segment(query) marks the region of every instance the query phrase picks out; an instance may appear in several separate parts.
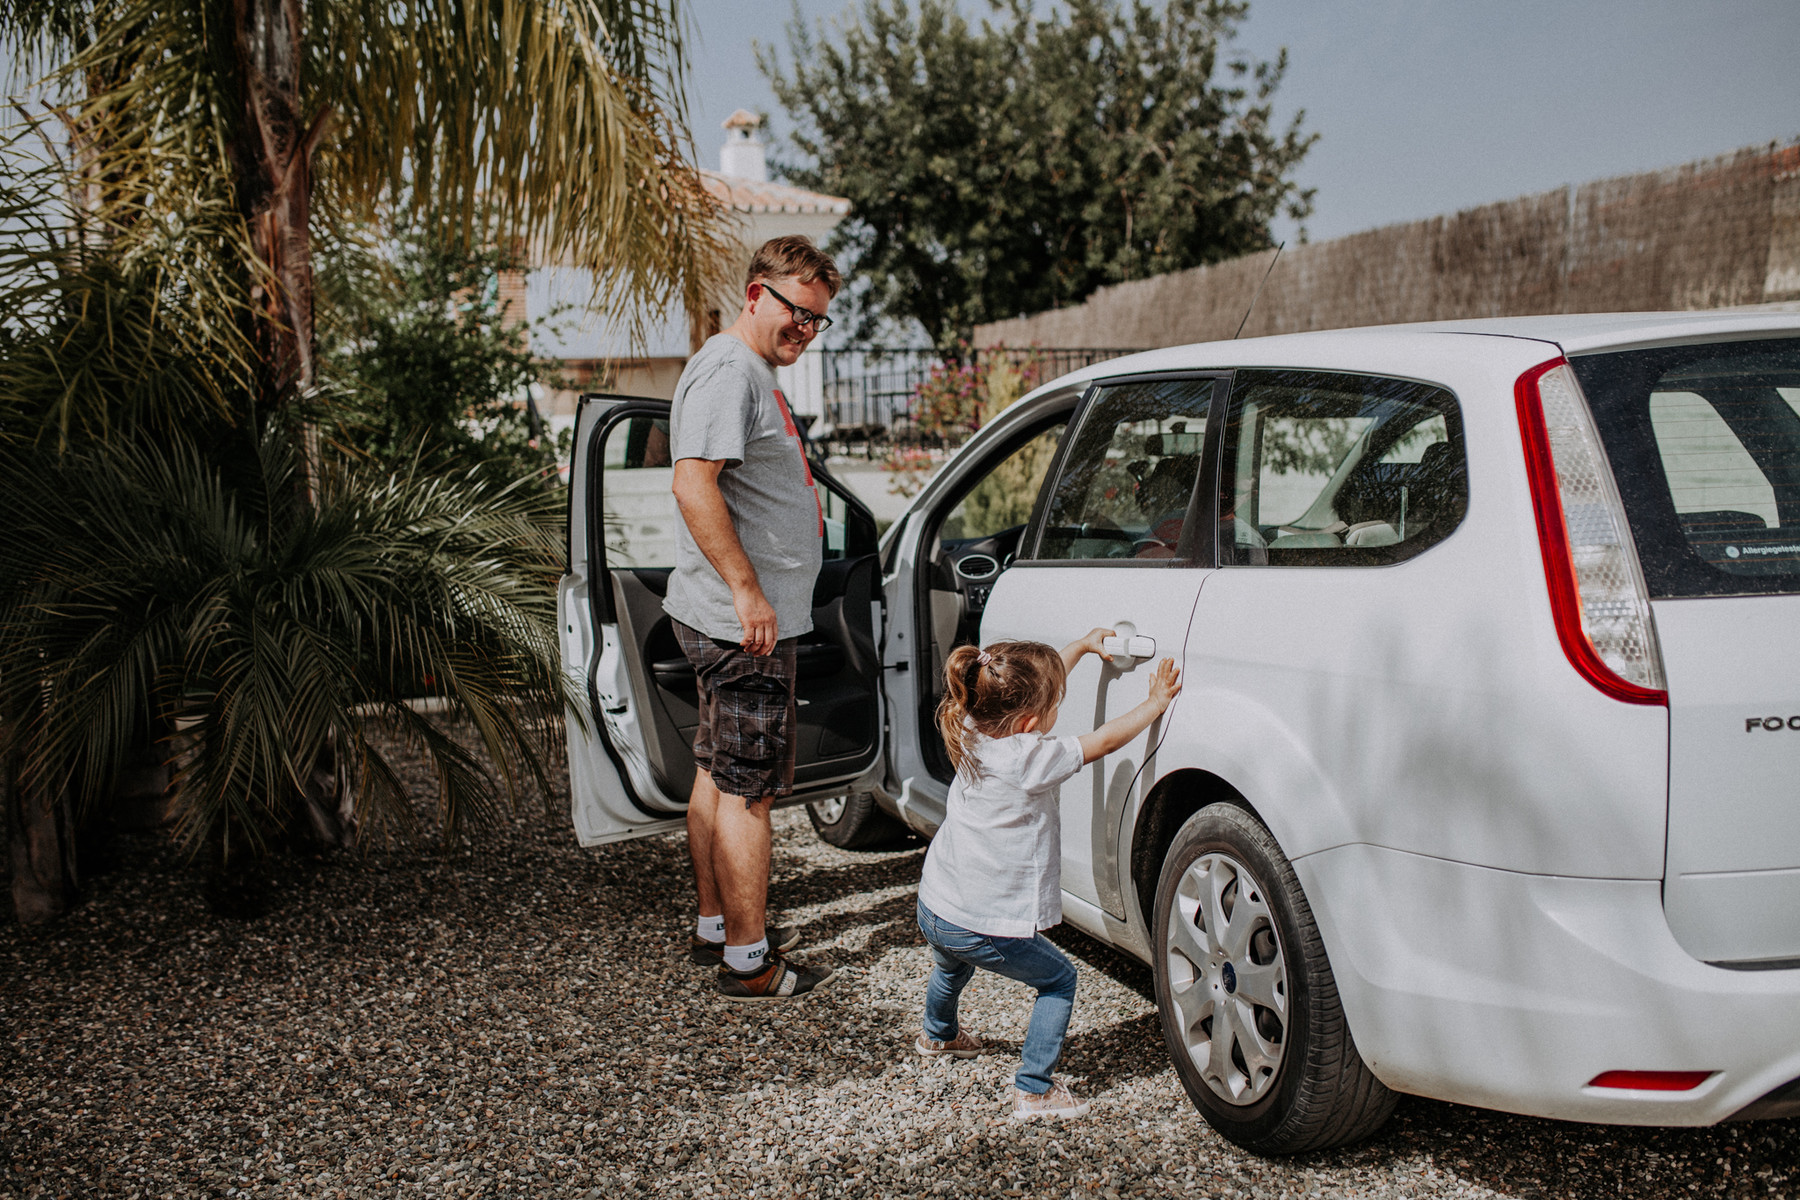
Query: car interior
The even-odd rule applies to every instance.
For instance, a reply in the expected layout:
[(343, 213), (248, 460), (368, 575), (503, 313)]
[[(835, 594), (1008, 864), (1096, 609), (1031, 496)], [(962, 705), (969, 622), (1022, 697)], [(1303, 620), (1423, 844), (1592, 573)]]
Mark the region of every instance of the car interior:
[[(608, 612), (596, 613), (597, 621), (615, 621), (625, 644), (643, 648), (631, 661), (631, 686), (640, 711), (651, 716), (646, 750), (656, 781), (670, 800), (686, 801), (695, 774), (692, 743), (698, 721), (696, 678), (676, 640), (671, 620), (661, 607), (673, 568), (676, 523), (680, 521), (671, 490), (673, 467), (668, 455), (667, 420), (660, 414), (620, 415), (601, 423), (593, 435), (604, 442), (590, 458), (598, 475), (588, 490), (600, 510), (590, 525), (600, 543), (590, 548), (590, 561), (606, 563)], [(878, 588), (875, 524), (871, 515), (816, 462), (812, 465), (826, 521), (826, 551), (813, 598), (813, 629), (798, 644), (795, 788), (858, 771), (879, 752), (877, 689), (880, 669), (870, 613)]]
[(1070, 416), (1066, 410), (1026, 429), (991, 456), (989, 469), (970, 476), (920, 543), (930, 549), (917, 575), (922, 593), (920, 645), (929, 649), (918, 675), (919, 727), (924, 759), (934, 774), (947, 781), (955, 774), (936, 727), (935, 714), (942, 692), (943, 666), (953, 648), (977, 641), (983, 612), (996, 581), (1017, 555), (1039, 491)]

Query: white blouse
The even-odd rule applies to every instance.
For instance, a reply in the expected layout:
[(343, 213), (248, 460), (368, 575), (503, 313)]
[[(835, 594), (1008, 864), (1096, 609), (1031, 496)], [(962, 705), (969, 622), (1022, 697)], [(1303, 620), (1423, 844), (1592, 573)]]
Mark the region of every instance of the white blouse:
[(977, 735), (969, 750), (981, 770), (978, 781), (960, 770), (949, 791), (945, 821), (931, 842), (920, 883), (919, 898), (936, 916), (971, 931), (995, 937), (1028, 938), (1061, 922), (1059, 785), (1082, 769), (1083, 757), (1078, 739), (1033, 732), (995, 739)]

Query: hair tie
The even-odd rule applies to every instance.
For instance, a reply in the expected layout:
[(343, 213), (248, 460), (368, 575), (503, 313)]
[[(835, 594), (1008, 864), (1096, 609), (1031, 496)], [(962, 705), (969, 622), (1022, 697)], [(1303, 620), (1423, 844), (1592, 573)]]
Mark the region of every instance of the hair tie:
[(985, 650), (979, 650), (976, 661), (979, 666), (985, 666), (991, 664), (993, 660), (993, 656)]

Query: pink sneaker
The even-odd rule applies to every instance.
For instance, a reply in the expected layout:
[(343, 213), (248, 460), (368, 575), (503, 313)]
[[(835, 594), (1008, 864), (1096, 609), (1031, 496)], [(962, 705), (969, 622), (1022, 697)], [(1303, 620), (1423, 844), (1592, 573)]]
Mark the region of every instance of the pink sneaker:
[(929, 1057), (947, 1056), (962, 1059), (976, 1058), (985, 1048), (979, 1037), (965, 1029), (960, 1031), (955, 1039), (945, 1042), (930, 1040), (921, 1032), (915, 1037), (915, 1048), (919, 1054)]
[(1090, 1110), (1090, 1104), (1075, 1097), (1065, 1084), (1059, 1080), (1054, 1082), (1049, 1090), (1041, 1094), (1034, 1094), (1015, 1088), (1015, 1106), (1010, 1118), (1017, 1121), (1026, 1121), (1041, 1118), (1054, 1118), (1071, 1119), (1086, 1115)]

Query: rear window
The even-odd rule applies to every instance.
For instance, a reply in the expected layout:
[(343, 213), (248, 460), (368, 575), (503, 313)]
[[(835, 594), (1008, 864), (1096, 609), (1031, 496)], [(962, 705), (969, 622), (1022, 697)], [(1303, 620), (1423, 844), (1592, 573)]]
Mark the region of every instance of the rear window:
[(1650, 593), (1660, 598), (1800, 591), (1800, 339), (1785, 338), (1579, 356), (1571, 361), (1595, 417), (1621, 493)]

